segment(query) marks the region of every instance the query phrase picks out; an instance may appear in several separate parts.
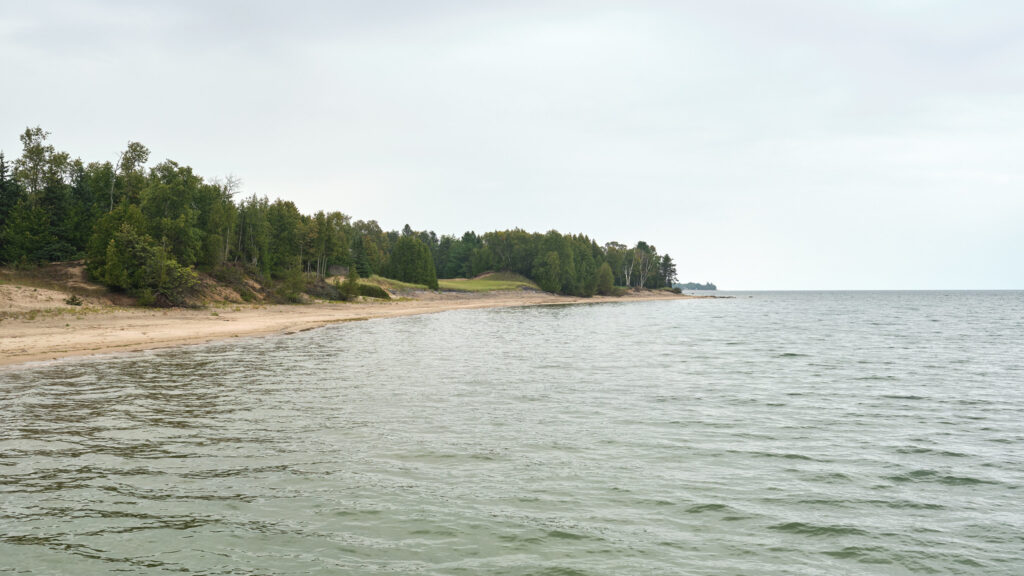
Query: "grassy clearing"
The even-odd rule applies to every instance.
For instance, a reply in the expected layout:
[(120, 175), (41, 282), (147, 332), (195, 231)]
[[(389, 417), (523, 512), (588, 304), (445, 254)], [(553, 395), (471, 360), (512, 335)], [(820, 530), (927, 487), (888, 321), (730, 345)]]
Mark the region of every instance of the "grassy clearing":
[(512, 290), (541, 290), (535, 283), (520, 275), (507, 272), (485, 274), (472, 279), (459, 278), (438, 280), (440, 290), (452, 291), (473, 292), (505, 291)]
[[(426, 285), (408, 283), (392, 279), (382, 277), (376, 274), (366, 278), (360, 278), (358, 282), (363, 285), (376, 286), (392, 293), (400, 293), (413, 291), (430, 290)], [(326, 282), (332, 283), (336, 280), (339, 282), (344, 282), (344, 276), (334, 276), (326, 279)]]
[(423, 290), (430, 290), (427, 286), (418, 284), (408, 283), (392, 279), (382, 277), (378, 275), (372, 275), (372, 277), (360, 279), (359, 283), (378, 286), (390, 292), (403, 292)]

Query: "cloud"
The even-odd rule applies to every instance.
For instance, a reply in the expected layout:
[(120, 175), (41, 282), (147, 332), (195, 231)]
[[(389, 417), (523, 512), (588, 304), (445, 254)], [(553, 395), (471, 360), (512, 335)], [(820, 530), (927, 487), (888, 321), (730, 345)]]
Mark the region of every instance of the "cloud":
[[(23, 126), (40, 124), (53, 132), (54, 144), (88, 160), (111, 159), (130, 138), (151, 146), (154, 160), (172, 156), (210, 177), (234, 173), (244, 178), (248, 192), (291, 198), (304, 210), (337, 209), (396, 228), (406, 223), (447, 233), (515, 226), (585, 232), (603, 241), (645, 239), (679, 259), (681, 276), (738, 288), (1024, 287), (1024, 272), (1002, 246), (1024, 240), (1020, 227), (1024, 114), (1017, 103), (1024, 84), (1024, 43), (1018, 33), (1024, 12), (1018, 3), (857, 2), (528, 2), (498, 5), (473, 2), (234, 2), (140, 5), (130, 2), (22, 2), (0, 23), (0, 48), (9, 64), (0, 146), (13, 156)], [(958, 279), (957, 267), (970, 270), (969, 285)]]

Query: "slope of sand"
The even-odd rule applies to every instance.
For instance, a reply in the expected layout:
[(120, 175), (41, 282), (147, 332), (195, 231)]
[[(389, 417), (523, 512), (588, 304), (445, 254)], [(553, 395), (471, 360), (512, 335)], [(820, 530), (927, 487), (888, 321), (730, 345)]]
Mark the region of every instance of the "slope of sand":
[[(0, 286), (0, 365), (6, 365), (102, 353), (123, 352), (199, 343), (244, 336), (291, 333), (339, 322), (432, 313), (450, 310), (521, 306), (693, 298), (662, 292), (643, 292), (616, 298), (605, 297), (577, 298), (527, 291), (478, 293), (417, 293), (415, 298), (392, 301), (369, 301), (349, 303), (320, 303), (304, 305), (230, 306), (198, 310), (172, 309), (116, 308), (91, 305), (76, 307), (64, 305), (62, 293), (42, 294), (9, 286)], [(28, 309), (34, 312), (10, 313)]]

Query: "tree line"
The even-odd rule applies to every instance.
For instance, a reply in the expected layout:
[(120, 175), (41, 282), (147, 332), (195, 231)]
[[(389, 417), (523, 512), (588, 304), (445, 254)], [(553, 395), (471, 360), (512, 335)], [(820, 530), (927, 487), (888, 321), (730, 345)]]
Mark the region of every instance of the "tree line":
[(249, 276), (273, 287), (283, 299), (294, 299), (340, 269), (354, 269), (364, 278), (375, 274), (437, 289), (437, 278), (473, 277), (489, 271), (511, 271), (531, 279), (548, 292), (581, 296), (615, 293), (616, 287), (655, 288), (670, 286), (677, 280), (674, 260), (643, 240), (630, 247), (613, 241), (602, 245), (585, 235), (529, 232), (520, 229), (438, 236), (432, 231), (417, 231), (406, 225), (402, 231), (384, 231), (375, 220), (355, 220), (339, 211), (302, 214), (292, 201), (255, 196), (241, 197), (238, 180), (205, 180), (188, 167), (169, 160), (148, 167), (149, 149), (131, 141), (115, 161), (84, 163), (48, 143), (49, 133), (36, 126), (21, 133), (22, 155), (10, 162), (0, 151), (0, 264), (28, 266), (48, 262), (85, 259), (90, 278), (108, 286), (133, 293), (145, 304), (182, 304), (198, 281), (197, 270), (221, 279)]

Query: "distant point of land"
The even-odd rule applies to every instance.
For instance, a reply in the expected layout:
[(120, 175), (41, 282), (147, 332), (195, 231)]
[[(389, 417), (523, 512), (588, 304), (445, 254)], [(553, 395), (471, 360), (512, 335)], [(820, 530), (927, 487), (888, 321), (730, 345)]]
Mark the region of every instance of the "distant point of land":
[(717, 290), (717, 286), (710, 282), (703, 284), (690, 282), (683, 284), (674, 284), (673, 286), (682, 290)]

